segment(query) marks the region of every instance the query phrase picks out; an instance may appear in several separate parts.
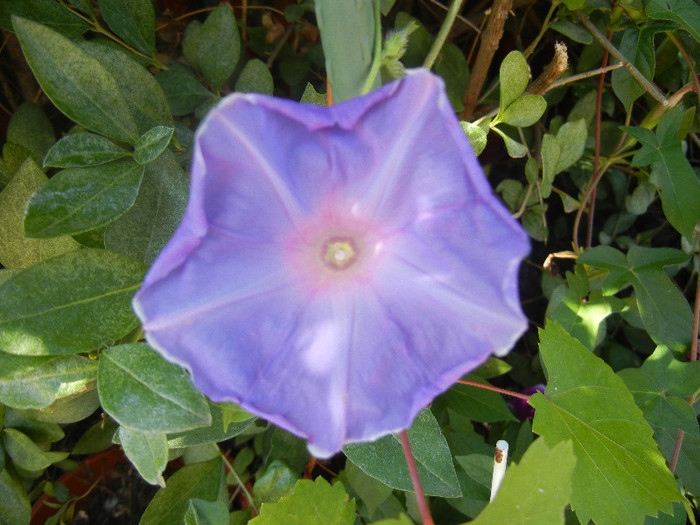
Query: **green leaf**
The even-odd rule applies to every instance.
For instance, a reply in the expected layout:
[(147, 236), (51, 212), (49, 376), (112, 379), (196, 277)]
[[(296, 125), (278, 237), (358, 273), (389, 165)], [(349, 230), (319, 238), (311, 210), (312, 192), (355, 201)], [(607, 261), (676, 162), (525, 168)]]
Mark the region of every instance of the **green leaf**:
[(214, 100), (213, 95), (195, 79), (189, 74), (180, 70), (173, 69), (164, 71), (155, 77), (166, 96), (172, 114), (176, 116), (180, 116), (188, 114), (192, 112), (199, 106), (205, 102)]
[(105, 411), (119, 423), (134, 430), (153, 433), (182, 431), (212, 423), (205, 397), (194, 386), (185, 371), (179, 366), (164, 360), (159, 354), (144, 343), (134, 343), (109, 348), (103, 352), (98, 369), (98, 389), (100, 400)]
[(481, 154), (485, 148), (487, 143), (487, 134), (480, 126), (464, 121), (459, 121), (462, 129), (469, 140), (472, 149), (477, 156)]
[(228, 506), (223, 502), (219, 501), (211, 502), (197, 498), (193, 498), (188, 501), (187, 511), (184, 518), (185, 525), (229, 525), (229, 517)]
[(195, 19), (186, 26), (182, 39), (182, 48), (183, 54), (188, 64), (198, 71), (199, 67), (197, 60), (197, 47), (200, 29), (201, 31), (202, 22)]
[(169, 144), (174, 132), (174, 127), (156, 126), (141, 136), (135, 145), (134, 152), (134, 158), (137, 163), (144, 165), (154, 161), (165, 151)]
[[(420, 410), (411, 426), (407, 431), (425, 494), (444, 497), (460, 497), (459, 484), (454, 467), (450, 450), (437, 422), (429, 409)], [(343, 451), (347, 457), (367, 474), (396, 489), (412, 492), (413, 488), (400, 439), (399, 434), (393, 434), (372, 442), (345, 445)]]
[[(654, 76), (655, 64), (654, 30), (649, 29), (641, 29), (637, 27), (631, 27), (626, 30), (619, 45), (619, 51), (650, 81)], [(620, 68), (612, 71), (612, 87), (614, 92), (623, 104), (626, 111), (630, 111), (632, 103), (645, 92), (644, 88), (637, 82), (625, 68)]]
[(623, 254), (612, 247), (600, 246), (587, 251), (577, 260), (581, 263), (608, 269), (609, 273), (603, 283), (603, 291), (605, 295), (613, 294), (628, 283), (632, 284), (642, 321), (651, 338), (658, 344), (663, 344), (674, 350), (682, 351), (690, 341), (692, 330), (692, 313), (686, 299), (666, 274), (662, 267), (674, 264), (683, 264), (689, 256), (679, 250), (668, 248), (645, 248), (632, 245), (625, 259)]
[(455, 111), (461, 111), (464, 107), (462, 100), (470, 79), (470, 70), (466, 59), (460, 48), (451, 43), (447, 43), (443, 47), (437, 60), (434, 67), (435, 73), (441, 76), (445, 82), (445, 89), (452, 106)]
[(50, 148), (43, 161), (44, 167), (66, 168), (71, 167), (84, 167), (104, 164), (130, 156), (130, 152), (102, 136), (86, 132), (77, 132), (64, 136)]
[(0, 351), (22, 355), (57, 355), (78, 353), (96, 349), (125, 336), (136, 327), (137, 321), (131, 308), (132, 297), (141, 284), (146, 269), (143, 264), (112, 252), (94, 249), (82, 249), (59, 256), (18, 272), (0, 284), (0, 296), (4, 297), (0, 304)]
[(23, 268), (32, 266), (52, 257), (78, 249), (80, 245), (68, 236), (51, 239), (25, 239), (24, 234), (24, 212), (28, 201), (33, 192), (49, 180), (33, 159), (27, 158), (11, 181), (0, 193), (0, 263), (7, 268)]
[[(700, 489), (700, 438), (697, 431), (696, 432), (685, 435), (678, 457), (678, 462), (676, 466), (676, 474), (690, 493), (697, 494)], [(670, 461), (675, 452), (678, 430), (665, 427), (657, 427), (655, 430), (655, 437), (667, 461)]]
[(475, 525), (501, 525), (529, 523), (540, 525), (564, 525), (564, 509), (572, 498), (572, 476), (576, 462), (570, 441), (562, 441), (549, 450), (543, 439), (539, 439), (529, 447), (519, 464), (511, 465), (508, 469), (494, 501), (471, 523)]
[(349, 486), (357, 495), (364, 505), (366, 505), (369, 515), (373, 515), (378, 507), (389, 498), (393, 492), (392, 488), (366, 474), (349, 460), (346, 464), (344, 472)]
[(303, 93), (300, 100), (301, 103), (312, 104), (322, 107), (327, 107), (327, 98), (325, 94), (319, 94), (315, 89), (313, 85), (309, 81), (306, 85)]
[(0, 357), (0, 401), (6, 405), (18, 408), (40, 408), (52, 404), (57, 398), (73, 394), (83, 389), (89, 381), (95, 381), (98, 361), (77, 356), (46, 357), (40, 356), (24, 356), (2, 353)]
[(41, 449), (25, 434), (15, 429), (9, 428), (3, 429), (3, 442), (5, 451), (17, 466), (29, 471), (40, 471), (55, 463), (64, 459), (68, 456), (68, 452), (48, 452)]
[(113, 438), (118, 428), (118, 424), (108, 417), (105, 417), (84, 431), (71, 451), (71, 455), (88, 454), (93, 454), (100, 451), (105, 450), (113, 445)]
[(550, 28), (561, 33), (576, 42), (587, 45), (591, 44), (593, 41), (592, 35), (583, 27), (570, 21), (561, 20), (552, 22), (549, 25)]
[(165, 93), (151, 73), (122, 49), (111, 45), (111, 41), (104, 39), (96, 39), (79, 44), (81, 51), (99, 62), (115, 80), (128, 107), (136, 123), (138, 133), (142, 134), (156, 126), (175, 126)]
[[(461, 415), (473, 420), (482, 422), (511, 421), (517, 421), (500, 394), (486, 389), (462, 384), (456, 384), (445, 393), (436, 399), (436, 407), (441, 407), (445, 405)], [(465, 377), (466, 380), (477, 382), (486, 385), (490, 385), (487, 381), (475, 375), (470, 374)]]
[(553, 182), (556, 174), (558, 173), (557, 168), (559, 164), (561, 155), (561, 149), (555, 136), (547, 133), (543, 135), (540, 153), (541, 157), (543, 176), (540, 188), (540, 193), (543, 198), (548, 198), (551, 194)]
[(147, 165), (137, 198), (132, 207), (123, 215), (106, 227), (104, 239), (105, 246), (109, 249), (141, 261), (150, 265), (174, 233), (182, 218), (187, 202), (189, 187), (188, 179), (174, 155), (169, 151), (165, 151), (158, 159)]
[(235, 83), (235, 91), (239, 92), (254, 93), (260, 93), (268, 95), (272, 95), (274, 90), (274, 81), (269, 69), (260, 59), (252, 59), (247, 61)]
[(45, 26), (26, 19), (13, 17), (13, 23), (24, 54), (42, 88), (54, 104), (67, 116), (84, 127), (96, 132), (118, 140), (133, 143), (137, 138), (137, 126), (114, 77), (97, 61), (81, 50), (79, 46), (58, 33)]
[(8, 124), (6, 133), (8, 142), (17, 144), (25, 148), (31, 152), (34, 160), (39, 164), (48, 150), (55, 141), (55, 134), (52, 125), (44, 113), (39, 106), (32, 102), (27, 101), (21, 104), (14, 113)]
[(536, 410), (532, 430), (543, 436), (550, 447), (564, 441), (572, 440), (576, 458), (571, 504), (581, 524), (592, 520), (598, 525), (641, 522), (645, 515), (655, 515), (658, 510), (672, 514), (672, 502), (682, 500), (675, 481), (653, 439), (651, 430), (624, 384), (601, 359), (594, 355), (555, 322), (551, 322), (540, 333), (540, 355), (546, 368), (549, 380), (544, 396), (538, 393), (530, 398), (530, 403)]
[(692, 0), (648, 0), (645, 4), (645, 10), (648, 17), (653, 19), (670, 20), (677, 23), (690, 33), (697, 42), (700, 42), (700, 6)]
[(28, 496), (21, 483), (6, 469), (0, 469), (0, 499), (3, 503), (0, 507), (0, 523), (8, 525), (25, 525), (30, 522), (32, 509)]
[(570, 167), (581, 158), (585, 149), (587, 138), (587, 128), (585, 119), (581, 118), (577, 120), (566, 122), (557, 130), (556, 139), (560, 151), (559, 160), (555, 169), (556, 173), (560, 173)]
[(149, 56), (155, 57), (155, 14), (152, 2), (148, 0), (98, 0), (98, 5), (102, 16), (113, 31), (125, 41)]
[(1, 0), (0, 5), (0, 28), (10, 31), (14, 31), (12, 20), (13, 15), (38, 22), (69, 38), (75, 38), (89, 30), (90, 26), (78, 17), (74, 15), (54, 0)]
[(184, 448), (209, 443), (214, 443), (224, 441), (244, 432), (253, 423), (255, 419), (252, 415), (248, 414), (241, 419), (240, 418), (242, 410), (238, 409), (232, 409), (220, 404), (209, 404), (209, 410), (211, 414), (211, 423), (207, 426), (202, 426), (181, 432), (168, 434), (168, 447), (172, 449)]
[(255, 494), (255, 501), (258, 506), (263, 503), (276, 503), (283, 497), (290, 496), (294, 491), (295, 484), (298, 479), (298, 474), (282, 461), (275, 460), (268, 464), (264, 471), (258, 475), (253, 487), (253, 494)]
[[(368, 78), (373, 62), (376, 38), (376, 30), (374, 4), (373, 0), (359, 0), (351, 2), (338, 2), (334, 0), (319, 0), (315, 2), (317, 22), (322, 36), (321, 40), (324, 52), (326, 69), (332, 92), (334, 102), (339, 103), (360, 95)], [(370, 89), (374, 89), (381, 85), (378, 75)]]
[(527, 127), (532, 125), (539, 121), (547, 107), (548, 106), (543, 96), (530, 94), (519, 97), (508, 106), (508, 107), (501, 111), (494, 120), (494, 123), (502, 122), (517, 127)]
[(527, 154), (528, 150), (527, 146), (520, 143), (511, 138), (497, 127), (494, 126), (490, 128), (501, 136), (504, 142), (509, 156), (513, 158), (522, 158)]
[(210, 13), (199, 31), (197, 38), (197, 62), (206, 80), (218, 91), (233, 73), (240, 58), (241, 48), (239, 30), (234, 16), (231, 9), (228, 5), (221, 5)]
[(145, 168), (133, 162), (116, 162), (108, 164), (79, 168), (68, 168), (59, 172), (32, 195), (28, 201), (24, 224), (26, 236), (34, 238), (46, 238), (88, 231), (108, 224), (126, 212), (135, 201)]
[(47, 407), (36, 409), (14, 409), (25, 418), (49, 423), (68, 424), (80, 421), (91, 415), (99, 407), (99, 401), (94, 382), (89, 382), (80, 392), (59, 398), (53, 403)]
[(457, 471), (463, 496), (459, 498), (446, 500), (449, 504), (467, 516), (476, 517), (484, 508), (489, 503), (493, 464), (493, 449), (489, 447), (489, 455), (477, 453), (455, 456), (455, 460), (458, 467)]
[(162, 474), (168, 462), (168, 447), (165, 434), (159, 433), (144, 433), (121, 425), (118, 432), (120, 443), (126, 456), (138, 471), (144, 480), (153, 485), (166, 486)]
[(282, 498), (278, 503), (264, 503), (261, 508), (260, 515), (250, 521), (250, 525), (278, 525), (283, 523), (287, 525), (353, 525), (355, 518), (355, 501), (348, 501), (348, 496), (345, 492), (342, 483), (337, 483), (332, 486), (325, 480), (319, 476), (315, 481), (307, 480), (300, 480), (296, 483), (293, 495)]
[(501, 64), (499, 72), (500, 88), (500, 97), (499, 112), (503, 112), (517, 99), (524, 93), (529, 81), (529, 68), (525, 59), (522, 53), (518, 51), (511, 51), (504, 59)]
[(227, 495), (223, 462), (219, 456), (209, 461), (187, 465), (180, 469), (168, 478), (166, 487), (158, 491), (141, 518), (140, 525), (170, 525), (182, 523), (191, 499), (195, 498), (207, 501), (226, 501)]

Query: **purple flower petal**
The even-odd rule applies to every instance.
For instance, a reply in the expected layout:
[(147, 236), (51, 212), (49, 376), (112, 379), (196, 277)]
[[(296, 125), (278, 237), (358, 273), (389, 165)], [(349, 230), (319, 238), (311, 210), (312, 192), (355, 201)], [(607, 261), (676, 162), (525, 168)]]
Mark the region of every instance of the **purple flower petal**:
[(517, 293), (517, 268), (529, 249), (527, 236), (494, 196), (450, 106), (441, 79), (423, 70), (414, 70), (402, 79), (362, 97), (326, 109), (259, 95), (232, 94), (211, 112), (197, 133), (189, 204), (182, 224), (154, 264), (133, 303), (152, 346), (190, 371), (195, 385), (214, 401), (232, 401), (309, 441), (309, 449), (320, 458), (332, 455), (348, 442), (368, 441), (409, 426), (417, 412), (464, 374), (481, 364), (491, 354), (504, 355), (526, 328)]

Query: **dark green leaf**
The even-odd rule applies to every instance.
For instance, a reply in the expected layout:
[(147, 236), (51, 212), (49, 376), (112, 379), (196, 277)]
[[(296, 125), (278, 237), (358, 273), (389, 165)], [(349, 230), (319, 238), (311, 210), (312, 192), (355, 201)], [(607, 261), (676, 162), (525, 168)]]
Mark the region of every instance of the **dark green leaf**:
[(593, 37), (586, 29), (579, 25), (569, 21), (560, 20), (562, 21), (556, 21), (549, 24), (550, 28), (561, 33), (576, 42), (587, 45), (593, 43)]
[(205, 397), (193, 386), (189, 377), (182, 368), (175, 364), (164, 360), (159, 354), (142, 342), (112, 347), (104, 351), (100, 360), (98, 375), (98, 389), (101, 403), (105, 411), (119, 423), (132, 429), (153, 433), (182, 431), (212, 423)]
[(151, 0), (98, 0), (98, 4), (102, 16), (115, 33), (140, 51), (151, 56), (155, 56), (155, 13)]
[(59, 256), (18, 272), (0, 284), (0, 339), (0, 350), (19, 355), (55, 355), (79, 353), (101, 347), (128, 334), (138, 324), (131, 308), (131, 297), (140, 286), (146, 268), (140, 263), (113, 252), (92, 249), (82, 249)]
[(349, 461), (346, 463), (344, 472), (349, 486), (367, 508), (370, 515), (373, 515), (376, 509), (391, 496), (393, 489), (387, 485), (369, 476), (353, 463)]
[(70, 118), (86, 128), (115, 139), (132, 143), (137, 139), (137, 126), (114, 77), (96, 60), (84, 53), (78, 45), (47, 27), (30, 20), (14, 17), (13, 23), (24, 54), (42, 88), (55, 105)]
[(142, 478), (152, 485), (166, 486), (162, 474), (168, 462), (168, 448), (165, 434), (159, 433), (143, 433), (121, 425), (118, 432), (120, 443), (126, 456), (138, 471)]
[(290, 467), (280, 460), (275, 460), (267, 465), (264, 471), (258, 475), (253, 487), (256, 503), (258, 506), (263, 503), (275, 503), (285, 496), (290, 496), (294, 491), (295, 484), (299, 477)]
[[(441, 407), (445, 405), (461, 415), (473, 420), (483, 422), (510, 421), (517, 421), (507, 406), (502, 396), (495, 392), (482, 388), (457, 383), (444, 394), (436, 399), (437, 406)], [(470, 374), (464, 378), (478, 383), (489, 385), (487, 381), (475, 375)]]
[(241, 48), (239, 30), (234, 16), (231, 9), (228, 5), (222, 5), (210, 13), (199, 31), (197, 38), (197, 62), (206, 80), (218, 91), (233, 73), (240, 58)]
[(71, 451), (71, 455), (92, 454), (109, 448), (113, 443), (113, 437), (118, 428), (117, 423), (109, 417), (105, 417), (84, 431)]
[(0, 506), (0, 523), (8, 525), (25, 525), (30, 522), (31, 514), (31, 505), (28, 496), (21, 483), (6, 469), (0, 469), (0, 500), (3, 502)]
[(569, 121), (565, 123), (557, 130), (556, 137), (560, 152), (559, 160), (555, 169), (558, 174), (570, 167), (581, 158), (585, 148), (587, 137), (587, 129), (585, 121), (583, 118), (573, 121)]
[(548, 106), (543, 96), (529, 94), (518, 98), (502, 111), (499, 114), (494, 120), (494, 124), (501, 121), (516, 127), (527, 127), (532, 125), (539, 121), (547, 107)]
[(156, 126), (142, 135), (134, 146), (134, 158), (136, 162), (143, 165), (154, 161), (163, 153), (169, 144), (174, 132), (174, 127)]
[[(460, 489), (449, 448), (437, 422), (428, 408), (419, 412), (411, 427), (407, 431), (425, 494), (446, 497), (460, 497)], [(346, 456), (367, 474), (396, 489), (407, 491), (414, 491), (407, 467), (399, 435), (393, 434), (372, 442), (346, 445), (343, 450)]]
[(32, 102), (27, 101), (20, 105), (14, 113), (7, 127), (7, 141), (17, 144), (32, 152), (33, 159), (40, 164), (44, 156), (48, 150), (55, 141), (55, 134), (52, 125), (40, 107)]
[(102, 136), (86, 132), (75, 132), (62, 138), (51, 147), (43, 161), (44, 166), (60, 168), (93, 166), (104, 164), (130, 156), (130, 152)]
[(502, 112), (524, 93), (529, 81), (529, 68), (523, 54), (518, 51), (512, 51), (506, 56), (501, 64), (499, 72), (500, 86), (500, 97), (499, 112)]
[(490, 128), (501, 136), (504, 142), (509, 156), (513, 158), (522, 158), (527, 154), (528, 150), (527, 146), (523, 145), (522, 143), (518, 142), (511, 138), (497, 127), (494, 126)]
[(10, 31), (14, 31), (11, 19), (13, 15), (35, 21), (47, 26), (69, 38), (74, 38), (89, 30), (90, 26), (78, 17), (74, 15), (54, 0), (1, 0), (0, 5), (0, 28)]
[(185, 525), (229, 525), (229, 517), (228, 506), (223, 502), (219, 501), (211, 502), (197, 498), (193, 498), (188, 501), (187, 511), (184, 520)]
[[(626, 30), (619, 45), (619, 51), (650, 81), (654, 77), (655, 64), (654, 31), (633, 27)], [(628, 113), (633, 102), (645, 92), (644, 88), (637, 82), (625, 68), (620, 68), (613, 71), (612, 76), (612, 88), (616, 95), (624, 105)]]
[(274, 85), (273, 78), (268, 67), (260, 59), (251, 59), (244, 66), (235, 84), (235, 91), (241, 92), (258, 93), (272, 95), (274, 90)]
[(199, 20), (194, 20), (188, 24), (185, 30), (182, 41), (182, 46), (183, 54), (188, 64), (194, 69), (199, 69), (197, 58), (197, 47), (199, 34), (202, 24)]
[(561, 158), (561, 149), (555, 136), (548, 133), (543, 135), (540, 151), (543, 175), (540, 187), (540, 193), (544, 199), (551, 195), (552, 187), (555, 177), (558, 173), (557, 169)]
[(648, 0), (645, 4), (646, 15), (653, 19), (670, 20), (680, 24), (684, 29), (690, 33), (697, 42), (700, 42), (700, 6), (692, 0)]
[(463, 98), (469, 82), (470, 76), (470, 70), (466, 58), (460, 49), (455, 44), (447, 43), (443, 47), (437, 60), (434, 67), (435, 72), (445, 80), (445, 88), (454, 110), (460, 112), (463, 108)]
[(244, 412), (240, 409), (233, 409), (225, 405), (213, 404), (209, 404), (208, 408), (211, 414), (211, 423), (206, 426), (202, 426), (181, 432), (168, 434), (168, 447), (172, 449), (184, 448), (199, 445), (224, 441), (244, 432), (255, 420), (253, 416)]
[(24, 225), (26, 236), (32, 238), (45, 238), (88, 231), (108, 224), (128, 210), (135, 201), (144, 171), (144, 167), (132, 162), (119, 162), (81, 168), (68, 168), (61, 171), (38, 189), (30, 198), (27, 205)]
[(598, 525), (641, 522), (645, 514), (655, 515), (657, 511), (672, 512), (672, 502), (681, 500), (682, 496), (653, 439), (652, 432), (624, 384), (601, 359), (594, 355), (555, 322), (549, 322), (545, 330), (540, 330), (540, 354), (546, 368), (549, 380), (545, 395), (537, 393), (529, 401), (536, 410), (532, 430), (543, 436), (550, 447), (567, 440), (573, 441), (576, 464), (572, 478), (573, 488), (571, 503), (581, 523), (586, 523), (591, 519)]
[(176, 116), (180, 116), (188, 114), (192, 112), (205, 101), (214, 100), (214, 96), (210, 92), (188, 73), (178, 70), (172, 69), (161, 73), (155, 77), (166, 95), (172, 114)]

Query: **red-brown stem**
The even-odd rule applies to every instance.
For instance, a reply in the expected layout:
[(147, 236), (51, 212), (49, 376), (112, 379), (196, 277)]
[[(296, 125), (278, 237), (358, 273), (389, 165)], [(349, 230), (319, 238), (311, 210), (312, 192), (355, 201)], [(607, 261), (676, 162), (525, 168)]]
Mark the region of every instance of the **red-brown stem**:
[(412, 482), (415, 492), (418, 505), (423, 523), (423, 525), (435, 525), (429, 510), (418, 472), (413, 454), (411, 448), (407, 432), (404, 430), (400, 432), (400, 437), (404, 453)]
[(684, 431), (679, 429), (677, 436), (669, 466), (669, 470), (674, 474), (675, 470), (680, 451), (684, 436)]
[(464, 380), (457, 380), (458, 383), (476, 387), (485, 389), (497, 392), (503, 394), (522, 399), (527, 401), (530, 397), (529, 395), (518, 393), (504, 389), (499, 388), (494, 386), (481, 383)]

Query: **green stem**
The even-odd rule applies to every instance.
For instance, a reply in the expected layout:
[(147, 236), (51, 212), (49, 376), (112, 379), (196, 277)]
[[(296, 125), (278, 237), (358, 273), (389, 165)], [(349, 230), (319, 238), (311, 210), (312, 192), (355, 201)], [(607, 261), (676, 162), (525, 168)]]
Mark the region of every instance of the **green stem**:
[(435, 62), (459, 13), (463, 4), (463, 0), (453, 0), (450, 5), (443, 23), (430, 50), (422, 66), (427, 69), (431, 69)]
[(546, 32), (549, 28), (549, 23), (556, 9), (559, 5), (559, 0), (554, 0), (552, 4), (541, 27), (539, 34), (537, 36), (530, 44), (523, 53), (524, 57), (527, 58), (532, 54), (542, 38)]
[(381, 23), (380, 0), (374, 0), (375, 22), (375, 38), (374, 55), (370, 70), (366, 81), (361, 93), (363, 95), (369, 93), (379, 72), (382, 61), (382, 36)]
[(233, 466), (227, 459), (224, 453), (220, 449), (220, 455), (226, 465), (231, 473), (235, 477), (236, 481), (247, 498), (251, 506), (257, 515), (259, 513), (254, 503), (253, 497), (247, 489), (244, 483), (240, 478), (235, 470)]

